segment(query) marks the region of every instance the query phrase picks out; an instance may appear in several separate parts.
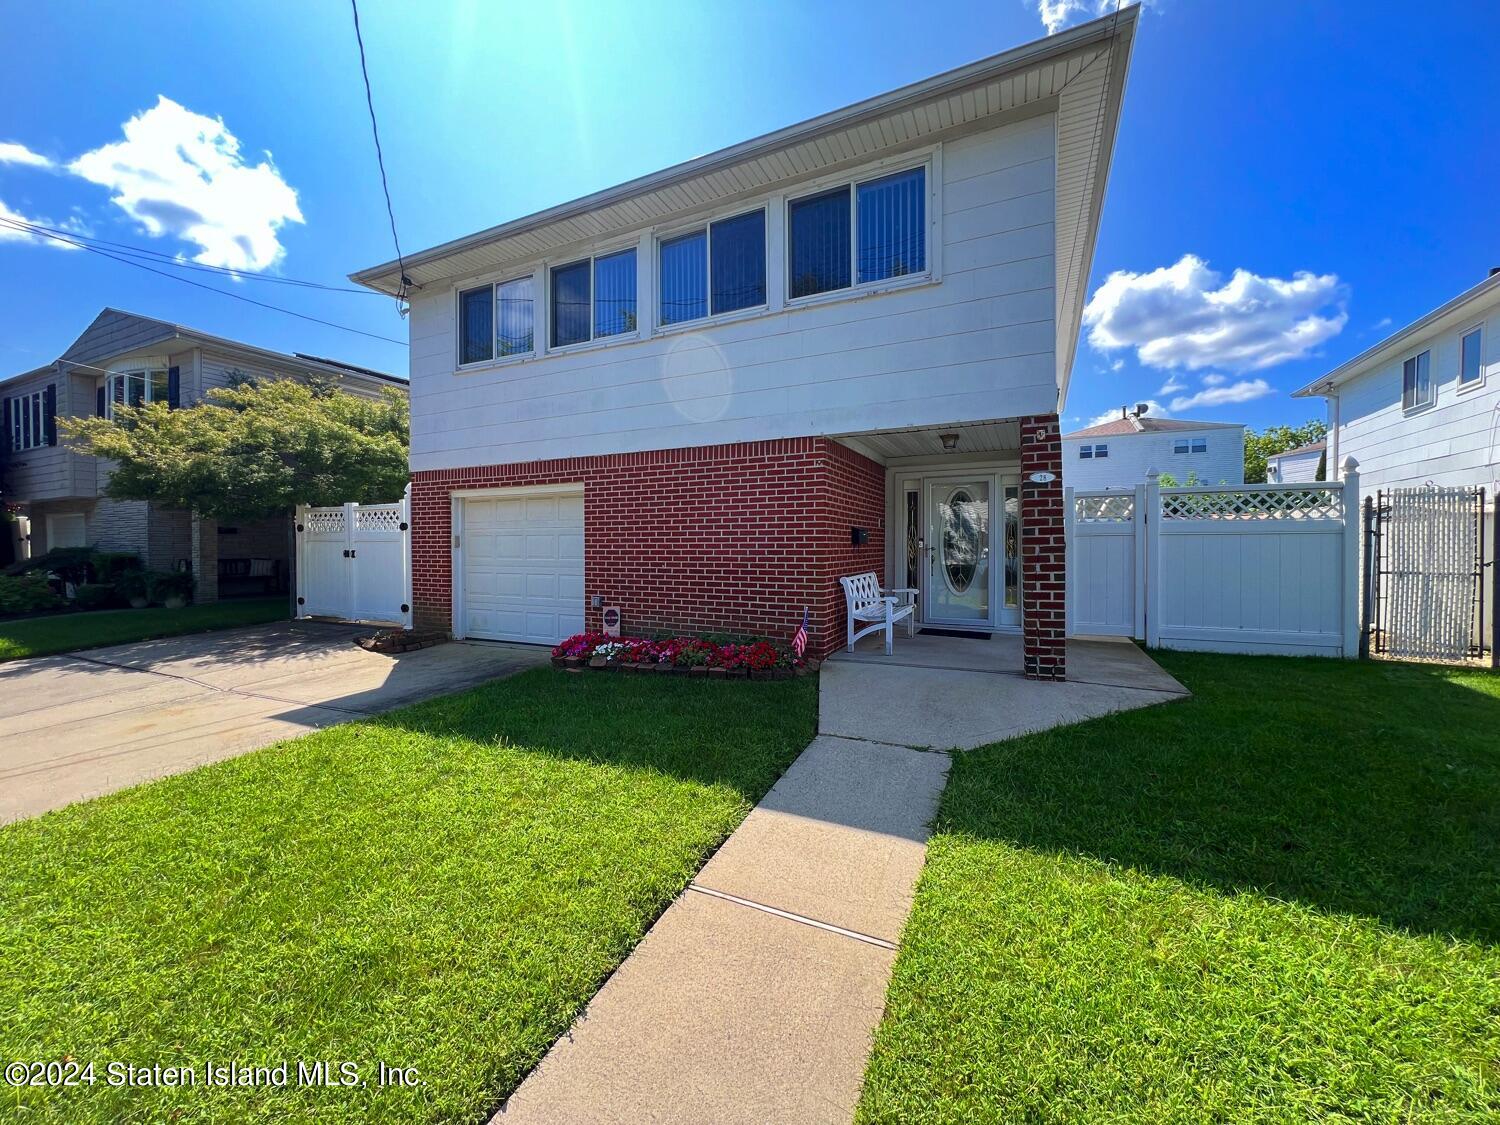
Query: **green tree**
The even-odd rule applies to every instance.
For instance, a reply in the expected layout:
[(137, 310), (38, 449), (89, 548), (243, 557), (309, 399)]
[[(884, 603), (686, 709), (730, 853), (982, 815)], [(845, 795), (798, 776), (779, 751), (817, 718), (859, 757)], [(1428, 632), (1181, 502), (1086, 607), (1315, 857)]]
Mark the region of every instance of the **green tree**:
[(80, 452), (115, 462), (105, 493), (116, 499), (149, 500), (165, 507), (189, 509), (204, 517), (233, 522), (290, 512), (296, 504), (325, 505), (383, 502), (400, 498), (408, 478), (409, 415), (406, 396), (388, 388), (379, 400), (362, 399), (327, 384), (307, 385), (284, 379), (254, 382), (208, 391), (207, 402), (189, 409), (171, 409), (163, 402), (133, 408), (117, 404), (114, 418), (58, 419), (63, 437)]
[[(1245, 436), (1245, 483), (1265, 483), (1267, 478), (1267, 457), (1320, 440), (1326, 435), (1328, 427), (1323, 421), (1314, 419), (1295, 427), (1283, 425), (1269, 427), (1260, 433), (1247, 429)], [(1321, 470), (1318, 475), (1319, 481), (1326, 478)]]

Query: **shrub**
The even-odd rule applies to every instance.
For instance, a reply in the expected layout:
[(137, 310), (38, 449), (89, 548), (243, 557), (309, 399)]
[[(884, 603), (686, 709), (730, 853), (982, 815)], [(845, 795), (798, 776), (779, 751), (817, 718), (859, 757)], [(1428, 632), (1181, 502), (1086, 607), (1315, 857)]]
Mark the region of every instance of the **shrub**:
[(190, 573), (183, 571), (172, 571), (168, 572), (152, 572), (151, 593), (153, 600), (165, 600), (176, 595), (190, 601), (194, 591), (194, 579)]
[(39, 572), (55, 573), (66, 581), (76, 585), (91, 581), (91, 560), (95, 553), (90, 547), (52, 549), (44, 554), (13, 564), (5, 573), (14, 576)]
[(115, 587), (107, 583), (86, 583), (75, 586), (73, 603), (77, 609), (92, 610), (105, 608), (115, 601)]
[(142, 564), (139, 556), (131, 552), (95, 551), (90, 560), (93, 580), (100, 583), (111, 583), (126, 573), (142, 571)]
[(14, 614), (38, 612), (59, 607), (64, 601), (50, 586), (45, 576), (39, 572), (18, 576), (0, 576), (0, 614)]

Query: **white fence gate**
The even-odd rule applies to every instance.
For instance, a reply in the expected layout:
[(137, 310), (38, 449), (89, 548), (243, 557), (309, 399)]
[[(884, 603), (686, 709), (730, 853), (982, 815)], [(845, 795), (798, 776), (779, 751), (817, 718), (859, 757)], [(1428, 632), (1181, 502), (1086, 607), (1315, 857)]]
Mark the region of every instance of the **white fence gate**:
[(348, 504), (337, 507), (297, 507), (296, 512), (296, 563), (298, 616), (392, 623), (411, 627), (410, 492), (399, 503), (374, 505)]
[(1339, 483), (1161, 488), (1154, 477), (1131, 492), (1067, 492), (1069, 633), (1131, 636), (1158, 647), (1215, 651), (1356, 657), (1359, 645), (1359, 536), (1357, 467), (1350, 458)]

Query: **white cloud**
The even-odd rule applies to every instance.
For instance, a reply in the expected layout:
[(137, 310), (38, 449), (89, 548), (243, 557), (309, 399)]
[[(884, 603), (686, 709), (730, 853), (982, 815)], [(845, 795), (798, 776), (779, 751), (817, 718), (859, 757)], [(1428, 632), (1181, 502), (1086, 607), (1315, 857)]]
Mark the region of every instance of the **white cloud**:
[(1124, 369), (1124, 359), (1117, 359), (1110, 364), (1110, 371), (1117, 373)]
[(1075, 21), (1114, 12), (1117, 6), (1117, 0), (1037, 0), (1038, 13), (1048, 34), (1055, 34)]
[(23, 144), (11, 142), (0, 142), (0, 164), (9, 164), (49, 169), (54, 167), (53, 161), (49, 158), (33, 151)]
[(303, 222), (295, 191), (285, 182), (269, 155), (258, 164), (247, 163), (240, 151), (240, 142), (221, 120), (193, 112), (161, 95), (156, 105), (123, 123), (124, 139), (85, 153), (68, 166), (71, 172), (113, 191), (112, 201), (153, 236), (169, 235), (198, 245), (195, 262), (253, 272), (275, 265), (284, 252), (277, 233), (286, 222)]
[[(16, 222), (56, 228), (60, 225), (46, 218), (32, 218), (15, 211), (0, 200), (0, 242), (9, 242), (49, 246), (57, 249), (70, 250), (79, 249), (76, 245), (16, 228), (10, 224)], [(65, 221), (61, 229), (70, 229)]]
[(1164, 395), (1169, 395), (1178, 393), (1185, 389), (1187, 384), (1176, 376), (1172, 374), (1160, 388), (1158, 393)]
[(1236, 372), (1256, 371), (1303, 357), (1342, 330), (1346, 323), (1345, 292), (1336, 275), (1299, 271), (1290, 279), (1263, 277), (1238, 268), (1227, 282), (1196, 255), (1186, 254), (1174, 265), (1143, 273), (1116, 270), (1094, 293), (1083, 314), (1091, 345), (1102, 351), (1133, 347), (1140, 363), (1160, 369), (1224, 367)]
[(1242, 380), (1226, 385), (1213, 385), (1191, 396), (1180, 396), (1172, 400), (1171, 407), (1173, 411), (1183, 411), (1199, 407), (1208, 407), (1247, 402), (1274, 393), (1274, 389), (1263, 379)]
[[(1163, 404), (1154, 399), (1136, 400), (1143, 403), (1148, 407), (1147, 415), (1153, 417), (1170, 417), (1171, 411)], [(1096, 416), (1087, 423), (1089, 427), (1116, 420), (1122, 417), (1122, 407), (1115, 407)], [(1123, 408), (1132, 411), (1137, 403), (1133, 402)]]
[(1204, 385), (1209, 387), (1220, 386), (1228, 381), (1228, 377), (1221, 374), (1212, 373), (1201, 376), (1201, 381)]

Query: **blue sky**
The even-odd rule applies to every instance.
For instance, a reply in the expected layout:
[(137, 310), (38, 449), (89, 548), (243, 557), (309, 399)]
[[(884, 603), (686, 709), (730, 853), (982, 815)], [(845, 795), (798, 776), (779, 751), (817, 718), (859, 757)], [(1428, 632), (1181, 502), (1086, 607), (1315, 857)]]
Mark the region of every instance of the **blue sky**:
[[(1318, 409), (1285, 393), (1475, 282), (1500, 261), (1500, 101), (1492, 86), (1500, 7), (1489, 0), (1454, 5), (1159, 0), (1143, 14), (1090, 291), (1093, 296), (1064, 421), (1070, 428), (1126, 402), (1148, 400), (1179, 416), (1264, 424), (1302, 421)], [(406, 250), (422, 248), (756, 135), (1035, 38), (1095, 13), (1101, 0), (991, 0), (973, 3), (891, 3), (402, 4), (365, 0), (362, 19), (400, 236)], [(4, 3), (0, 69), (0, 213), (200, 262), (343, 286), (345, 273), (392, 257), (348, 7), (337, 1), (253, 5), (115, 5)], [(328, 355), (405, 374), (405, 347), (291, 318), (0, 227), (4, 329), (0, 334), (0, 374), (50, 362), (104, 305), (123, 307), (276, 348)], [(406, 337), (390, 300), (196, 273), (180, 275), (383, 337)]]

